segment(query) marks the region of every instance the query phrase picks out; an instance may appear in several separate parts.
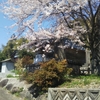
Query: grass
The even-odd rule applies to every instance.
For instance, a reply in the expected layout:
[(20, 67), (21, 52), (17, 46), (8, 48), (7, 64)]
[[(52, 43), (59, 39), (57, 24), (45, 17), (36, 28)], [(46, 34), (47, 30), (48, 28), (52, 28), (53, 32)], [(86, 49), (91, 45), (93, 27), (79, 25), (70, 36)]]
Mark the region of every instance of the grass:
[(70, 76), (69, 79), (71, 81), (66, 80), (63, 84), (59, 85), (59, 87), (74, 88), (83, 88), (89, 86), (87, 87), (92, 86), (98, 86), (100, 83), (100, 76), (92, 75), (88, 75), (82, 76), (84, 75), (80, 76)]
[(19, 76), (17, 75), (16, 75), (9, 74), (5, 76), (8, 78), (19, 78)]
[(13, 78), (15, 77), (11, 74), (9, 74), (5, 77), (9, 78)]
[(19, 71), (14, 69), (14, 70), (11, 71), (11, 72), (16, 74), (17, 76), (19, 73)]

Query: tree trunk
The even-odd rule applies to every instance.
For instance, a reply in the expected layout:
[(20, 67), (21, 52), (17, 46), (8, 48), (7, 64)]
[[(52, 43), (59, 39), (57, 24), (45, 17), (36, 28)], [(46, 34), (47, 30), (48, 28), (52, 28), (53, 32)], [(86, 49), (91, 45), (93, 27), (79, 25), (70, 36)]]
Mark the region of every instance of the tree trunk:
[[(66, 59), (65, 49), (64, 48), (65, 42), (64, 38), (61, 38), (60, 41), (57, 42), (54, 47), (55, 54), (57, 55), (58, 60), (61, 60)], [(60, 46), (62, 47), (59, 47)]]
[(92, 73), (95, 74), (93, 73), (100, 75), (100, 6), (99, 9), (98, 13), (96, 17), (96, 23), (94, 27), (96, 28), (94, 28), (93, 39), (93, 44), (90, 45), (93, 45), (91, 49), (91, 57), (92, 57), (91, 61)]
[(58, 54), (59, 60), (66, 59), (65, 52), (66, 51), (62, 48), (58, 48)]

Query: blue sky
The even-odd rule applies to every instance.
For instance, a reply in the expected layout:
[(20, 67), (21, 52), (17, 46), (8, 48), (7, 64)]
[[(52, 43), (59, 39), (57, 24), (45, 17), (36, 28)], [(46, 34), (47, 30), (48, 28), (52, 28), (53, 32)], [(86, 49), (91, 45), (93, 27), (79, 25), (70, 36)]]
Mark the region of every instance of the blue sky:
[(4, 46), (5, 44), (6, 46), (6, 44), (13, 33), (13, 31), (12, 30), (7, 28), (6, 26), (8, 26), (12, 25), (13, 21), (8, 19), (4, 17), (4, 14), (0, 12), (0, 50), (3, 43)]
[[(5, 17), (3, 13), (0, 12), (0, 50), (2, 46), (2, 45), (6, 45), (6, 44), (13, 33), (15, 31), (12, 29), (6, 28), (10, 26), (14, 23), (14, 22), (6, 17)], [(50, 27), (53, 22), (54, 24), (54, 20), (52, 21), (48, 20), (50, 21), (44, 21), (44, 23), (42, 23), (42, 27), (47, 28), (49, 28)], [(37, 31), (37, 23), (35, 23), (35, 28)], [(2, 1), (3, 0), (0, 0), (0, 4)]]
[[(6, 44), (13, 33), (15, 31), (12, 29), (6, 28), (10, 26), (14, 23), (14, 22), (6, 17), (5, 17), (3, 13), (0, 12), (0, 50), (2, 46), (2, 45), (6, 45)], [(50, 27), (51, 24), (49, 20), (48, 22), (45, 22), (41, 25), (46, 28)], [(37, 31), (37, 24), (35, 24), (35, 27)]]

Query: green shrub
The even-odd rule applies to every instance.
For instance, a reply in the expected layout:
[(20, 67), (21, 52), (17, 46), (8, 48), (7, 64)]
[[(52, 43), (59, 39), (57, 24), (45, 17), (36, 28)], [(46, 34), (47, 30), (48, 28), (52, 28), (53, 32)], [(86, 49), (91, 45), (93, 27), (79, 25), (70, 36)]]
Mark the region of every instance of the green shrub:
[(54, 59), (51, 60), (46, 62), (45, 62), (41, 64), (40, 69), (35, 71), (32, 76), (33, 83), (39, 87), (41, 87), (43, 91), (44, 90), (45, 90), (49, 87), (53, 87), (58, 85), (65, 80), (65, 76), (66, 74), (70, 74), (72, 70), (68, 68), (67, 69), (67, 64), (66, 60), (61, 61), (57, 61)]
[(33, 78), (33, 73), (31, 72), (26, 72), (28, 71), (22, 73), (24, 74), (22, 75), (23, 79), (27, 81), (28, 83), (32, 83), (34, 81)]
[(8, 78), (12, 78), (15, 77), (11, 74), (8, 74), (7, 77)]
[(33, 63), (33, 59), (32, 61), (31, 57), (27, 56), (25, 56), (22, 58), (17, 60), (15, 64), (15, 74), (18, 74), (20, 79), (24, 78), (23, 77), (24, 72), (25, 74), (24, 70), (25, 72), (24, 68), (25, 70), (25, 66), (26, 66)]
[(23, 70), (22, 59), (18, 59), (16, 63), (15, 62), (15, 66), (16, 74), (18, 74), (20, 78), (21, 74), (22, 76)]

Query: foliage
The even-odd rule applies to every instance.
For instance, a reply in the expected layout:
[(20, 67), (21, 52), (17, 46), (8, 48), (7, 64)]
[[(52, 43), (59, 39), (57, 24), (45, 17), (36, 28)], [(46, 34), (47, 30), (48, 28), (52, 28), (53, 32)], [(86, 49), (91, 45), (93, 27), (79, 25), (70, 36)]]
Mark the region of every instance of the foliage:
[(0, 51), (0, 61), (4, 60), (6, 58), (4, 54), (3, 54), (1, 50)]
[(57, 61), (54, 59), (51, 60), (46, 62), (45, 62), (41, 64), (40, 69), (35, 71), (32, 76), (33, 78), (33, 83), (37, 85), (39, 87), (43, 89), (41, 90), (45, 90), (49, 87), (53, 87), (58, 85), (62, 83), (65, 79), (64, 75), (65, 77), (65, 75), (70, 73), (72, 70), (68, 68), (67, 69), (67, 64), (66, 60), (61, 61)]
[(23, 58), (24, 56), (28, 56), (33, 57), (34, 55), (33, 51), (32, 53), (31, 50), (29, 52), (27, 49), (19, 50), (19, 46), (20, 46), (25, 43), (28, 43), (28, 40), (24, 38), (18, 38), (20, 39), (16, 39), (14, 45), (13, 49), (16, 51), (16, 55), (17, 54), (19, 58)]
[(30, 51), (29, 53), (26, 49), (22, 49), (24, 50), (18, 50), (18, 56), (19, 58), (23, 58), (24, 56), (28, 56), (32, 58), (34, 57), (34, 53)]
[(6, 56), (6, 60), (8, 58), (13, 58), (15, 56), (16, 52), (13, 48), (14, 48), (15, 42), (15, 40), (11, 40), (13, 41), (8, 41), (7, 45), (5, 46), (4, 47), (2, 53)]
[(62, 84), (58, 86), (60, 87), (73, 88), (77, 87), (78, 88), (85, 88), (83, 87), (89, 88), (91, 86), (96, 87), (94, 86), (99, 86), (100, 82), (100, 77), (96, 75), (90, 74), (92, 75), (87, 75), (83, 76), (85, 75), (75, 76), (71, 76), (69, 77), (70, 81), (66, 81)]
[(15, 65), (17, 74), (19, 74), (20, 78), (22, 78), (22, 74), (23, 75), (25, 70), (24, 70), (26, 66), (32, 64), (33, 63), (33, 59), (32, 61), (31, 57), (27, 56), (22, 57), (24, 58), (20, 58), (16, 61)]
[(15, 69), (19, 75), (19, 76), (22, 75), (23, 72), (23, 68), (22, 59), (18, 59), (16, 63), (15, 64)]
[[(50, 51), (52, 50), (48, 50), (47, 46), (50, 49), (51, 45), (52, 47), (51, 43), (49, 44), (50, 46), (44, 45), (46, 40), (49, 41), (48, 44), (52, 38), (53, 42), (54, 43), (53, 46), (57, 44), (57, 43), (59, 40), (61, 44), (57, 45), (56, 47), (59, 47), (64, 49), (66, 46), (61, 43), (62, 38), (66, 37), (71, 39), (71, 41), (78, 43), (91, 50), (91, 63), (93, 71), (92, 72), (93, 74), (95, 68), (95, 64), (96, 62), (96, 67), (98, 71), (98, 75), (100, 72), (100, 48), (100, 40), (99, 42), (100, 34), (100, 0), (83, 0), (85, 1), (79, 0), (34, 0), (25, 0), (27, 1), (21, 0), (6, 0), (3, 6), (3, 12), (10, 18), (14, 20), (15, 20), (15, 26), (18, 26), (17, 31), (19, 33), (18, 36), (22, 33), (26, 32), (26, 37), (30, 43), (26, 44), (23, 44), (20, 49), (24, 48), (28, 48), (28, 49), (32, 47), (36, 48), (35, 51), (40, 49), (43, 48), (45, 49), (42, 49), (46, 52)], [(42, 28), (44, 22), (48, 23), (48, 19), (50, 22), (48, 26), (49, 26), (49, 30), (47, 31)], [(37, 32), (33, 31), (35, 30), (34, 24), (37, 22), (39, 29), (39, 31)], [(75, 46), (71, 45), (67, 47), (73, 47)], [(57, 50), (59, 48), (55, 49)]]
[(29, 56), (24, 56), (22, 59), (22, 64), (24, 68), (26, 65), (29, 65), (33, 63), (33, 59)]
[(12, 78), (15, 77), (11, 74), (8, 74), (7, 77), (8, 78)]
[(28, 83), (32, 83), (34, 81), (33, 77), (33, 73), (31, 72), (29, 72), (25, 71), (24, 73), (23, 71), (22, 79), (26, 80)]
[(8, 41), (6, 46), (2, 46), (2, 50), (0, 50), (0, 61), (4, 60), (8, 58), (14, 58), (16, 56), (20, 57), (18, 58), (23, 58), (23, 56), (26, 56), (24, 55), (32, 57), (34, 56), (34, 53), (30, 51), (29, 53), (26, 49), (22, 50), (18, 50), (18, 46), (22, 45), (23, 43), (27, 43), (28, 42), (27, 39), (23, 38), (19, 38), (21, 39), (10, 40)]
[[(94, 26), (96, 21), (97, 13), (98, 15), (98, 10), (100, 6), (100, 1), (98, 0), (84, 0), (82, 3), (81, 0), (71, 1), (73, 0), (40, 0), (34, 1), (28, 0), (27, 2), (22, 0), (8, 0), (3, 4), (6, 4), (2, 6), (4, 7), (3, 12), (8, 15), (11, 19), (16, 20), (14, 26), (18, 26), (18, 30), (17, 30), (19, 34), (18, 35), (25, 32), (27, 33), (27, 40), (28, 38), (30, 42), (33, 42), (32, 40), (36, 40), (34, 42), (38, 41), (38, 39), (48, 38), (50, 39), (51, 37), (60, 38), (63, 36), (64, 37), (66, 36), (77, 42), (83, 42), (85, 42), (84, 41), (84, 37), (86, 42), (87, 41), (86, 45), (90, 43), (90, 38), (93, 38), (87, 33), (91, 30), (94, 31)], [(51, 25), (50, 26), (51, 31), (54, 31), (54, 34), (47, 32), (44, 34), (43, 30), (37, 33), (40, 33), (38, 34), (33, 31), (35, 30), (34, 24), (37, 20), (37, 23), (39, 28), (43, 27), (42, 23), (47, 21), (49, 20)], [(83, 39), (82, 41), (80, 41), (80, 37), (82, 36)], [(85, 38), (82, 34), (86, 35)], [(26, 8), (28, 9), (25, 9)], [(86, 31), (86, 34), (85, 33)], [(92, 33), (91, 34), (92, 36)]]
[(15, 39), (15, 42), (14, 49), (18, 49), (18, 46), (22, 45), (24, 43), (28, 43), (28, 40), (22, 37), (18, 39)]

